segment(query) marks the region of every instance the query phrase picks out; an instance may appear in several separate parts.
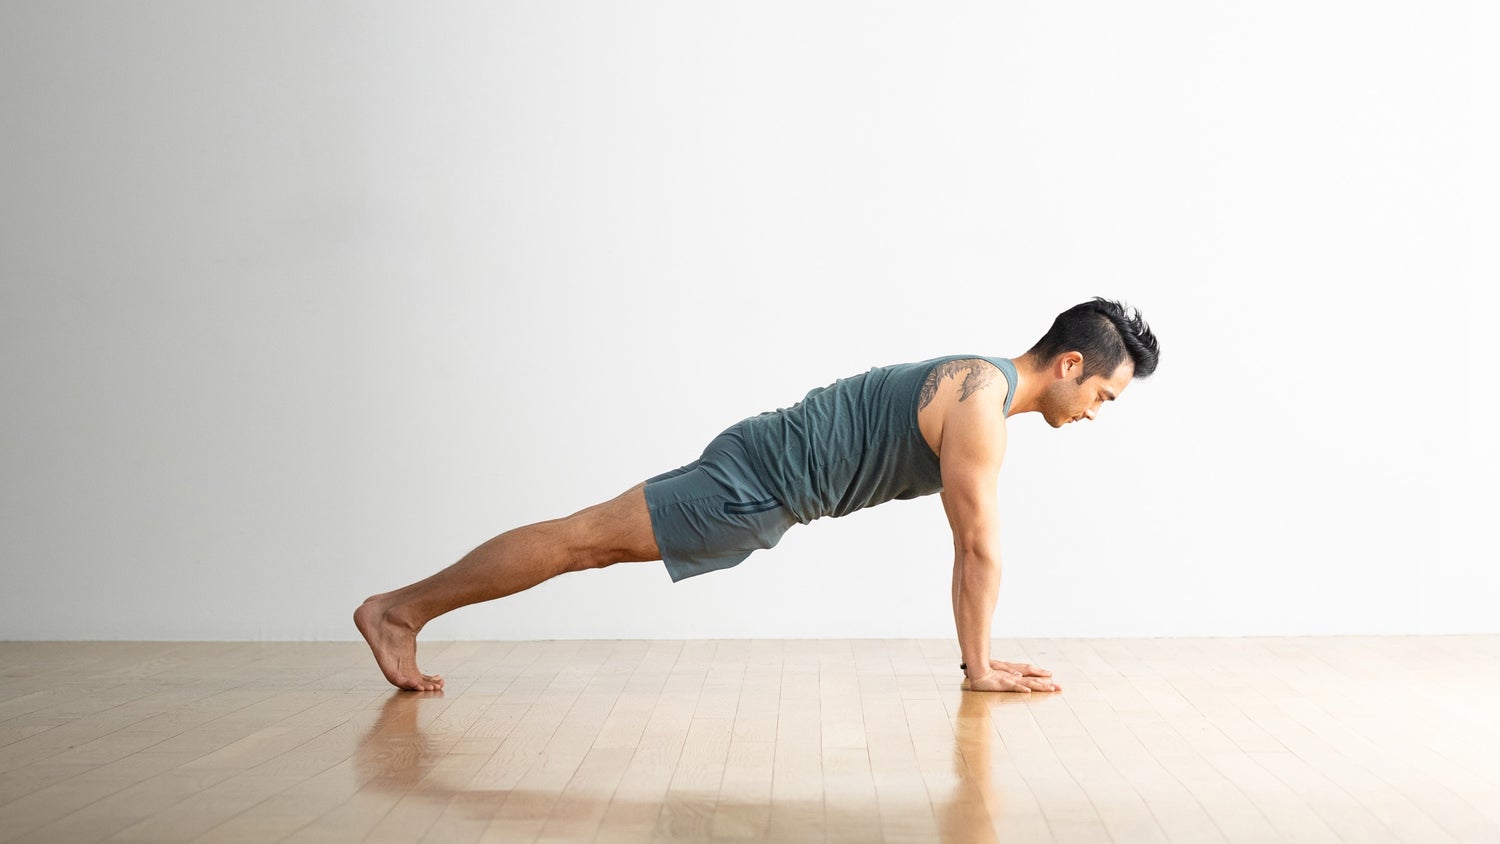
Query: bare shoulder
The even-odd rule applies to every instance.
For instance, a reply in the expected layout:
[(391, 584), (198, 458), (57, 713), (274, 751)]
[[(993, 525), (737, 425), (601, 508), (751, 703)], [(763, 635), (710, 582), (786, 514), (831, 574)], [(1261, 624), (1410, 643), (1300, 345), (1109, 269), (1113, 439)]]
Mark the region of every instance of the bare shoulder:
[(919, 392), (918, 405), (919, 412), (933, 402), (948, 381), (956, 385), (957, 400), (962, 402), (977, 392), (991, 386), (998, 379), (1003, 400), (1008, 385), (998, 367), (980, 357), (947, 361), (937, 364), (929, 371)]
[(981, 358), (965, 358), (941, 362), (929, 371), (918, 394), (917, 405), (918, 426), (924, 438), (935, 454), (941, 455), (943, 434), (952, 416), (976, 417), (988, 420), (989, 424), (1004, 424), (1003, 406), (1009, 391), (1009, 383), (997, 366)]

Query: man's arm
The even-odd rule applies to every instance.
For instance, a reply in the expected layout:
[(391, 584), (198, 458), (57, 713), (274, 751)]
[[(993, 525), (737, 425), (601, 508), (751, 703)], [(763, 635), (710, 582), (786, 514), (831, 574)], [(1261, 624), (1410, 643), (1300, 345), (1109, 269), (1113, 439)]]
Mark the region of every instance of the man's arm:
[(989, 656), (991, 622), (998, 595), (1000, 576), (999, 524), (996, 486), (1007, 440), (1002, 400), (997, 390), (981, 388), (954, 403), (944, 421), (940, 467), (944, 486), (942, 498), (954, 539), (953, 607), (961, 651), (966, 668), (965, 688), (977, 691), (1061, 691), (1050, 679), (1050, 672), (1029, 664), (991, 660)]
[(952, 533), (954, 545), (953, 604), (960, 649), (971, 681), (990, 673), (990, 630), (1001, 574), (997, 493), (996, 487), (1007, 441), (1001, 398), (995, 389), (983, 389), (952, 405), (944, 422), (940, 466), (943, 485), (942, 499)]

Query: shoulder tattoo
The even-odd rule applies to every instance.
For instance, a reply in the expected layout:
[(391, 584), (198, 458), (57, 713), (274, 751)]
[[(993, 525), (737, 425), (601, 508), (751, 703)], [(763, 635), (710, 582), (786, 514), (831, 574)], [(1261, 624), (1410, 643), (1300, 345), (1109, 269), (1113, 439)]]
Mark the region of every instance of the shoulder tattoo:
[(998, 371), (996, 367), (986, 361), (975, 359), (963, 359), (944, 362), (933, 367), (926, 377), (919, 394), (918, 410), (925, 408), (935, 396), (942, 380), (956, 377), (959, 372), (968, 372), (960, 387), (959, 402), (963, 401), (992, 382)]

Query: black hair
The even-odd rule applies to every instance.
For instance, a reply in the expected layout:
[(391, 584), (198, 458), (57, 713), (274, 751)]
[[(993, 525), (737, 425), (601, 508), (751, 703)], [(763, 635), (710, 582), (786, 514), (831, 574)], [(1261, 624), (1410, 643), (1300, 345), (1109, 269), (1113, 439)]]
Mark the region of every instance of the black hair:
[(1084, 367), (1079, 384), (1096, 374), (1110, 375), (1128, 356), (1134, 365), (1133, 379), (1149, 377), (1157, 367), (1159, 353), (1157, 339), (1139, 313), (1117, 301), (1096, 297), (1091, 301), (1078, 304), (1059, 314), (1048, 331), (1028, 352), (1039, 362), (1048, 361), (1065, 352), (1076, 351), (1083, 355)]

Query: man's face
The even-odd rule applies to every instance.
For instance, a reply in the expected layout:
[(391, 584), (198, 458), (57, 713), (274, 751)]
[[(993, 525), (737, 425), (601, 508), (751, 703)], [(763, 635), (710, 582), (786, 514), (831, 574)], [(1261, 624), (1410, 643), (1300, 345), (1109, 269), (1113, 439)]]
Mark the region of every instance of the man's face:
[(1054, 372), (1060, 376), (1050, 384), (1043, 398), (1042, 411), (1047, 423), (1055, 428), (1071, 422), (1095, 419), (1103, 403), (1118, 397), (1133, 377), (1133, 364), (1128, 357), (1109, 375), (1095, 374), (1079, 384), (1077, 380), (1082, 371), (1082, 357), (1075, 352), (1060, 357), (1054, 364)]

